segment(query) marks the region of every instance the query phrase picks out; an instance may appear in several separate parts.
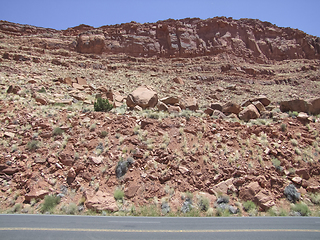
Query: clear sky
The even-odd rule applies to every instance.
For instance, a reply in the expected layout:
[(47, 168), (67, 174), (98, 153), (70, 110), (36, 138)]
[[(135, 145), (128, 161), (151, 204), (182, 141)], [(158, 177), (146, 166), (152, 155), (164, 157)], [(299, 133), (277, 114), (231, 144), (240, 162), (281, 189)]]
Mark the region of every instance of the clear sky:
[(252, 18), (270, 22), (280, 27), (286, 27), (297, 28), (309, 34), (320, 37), (320, 0), (50, 0), (0, 0), (0, 20), (4, 20), (17, 23), (26, 24), (49, 28), (59, 29), (65, 29), (83, 24), (99, 27), (105, 25), (119, 24), (132, 21), (143, 23), (148, 22), (154, 22), (170, 18), (175, 19), (198, 17), (204, 19), (220, 16), (231, 17), (235, 19), (246, 18)]

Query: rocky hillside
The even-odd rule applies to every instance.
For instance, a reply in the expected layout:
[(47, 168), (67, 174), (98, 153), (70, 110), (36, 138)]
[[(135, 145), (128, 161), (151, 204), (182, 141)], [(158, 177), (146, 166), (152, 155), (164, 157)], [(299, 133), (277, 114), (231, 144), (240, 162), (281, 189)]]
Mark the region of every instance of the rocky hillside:
[[(231, 18), (219, 17), (209, 19), (203, 20), (197, 18), (176, 20), (171, 19), (154, 23), (149, 23), (141, 24), (134, 22), (119, 25), (103, 26), (99, 28), (94, 28), (86, 25), (82, 25), (62, 31), (57, 31), (50, 29), (43, 29), (30, 26), (13, 24), (1, 21), (0, 28), (0, 32), (16, 35), (32, 36), (36, 34), (47, 35), (48, 38), (53, 38), (57, 34), (69, 37), (69, 41), (50, 41), (46, 47), (62, 48), (76, 51), (80, 53), (109, 54), (119, 54), (123, 53), (137, 57), (150, 57), (154, 56), (165, 57), (192, 57), (216, 55), (223, 52), (247, 59), (251, 59), (258, 62), (267, 62), (271, 60), (302, 59), (320, 59), (320, 38), (308, 35), (301, 31), (296, 29), (278, 27), (272, 24), (258, 20), (248, 19), (235, 20)], [(37, 40), (33, 38), (34, 44), (37, 44)]]
[[(320, 143), (319, 130), (320, 98), (319, 39), (294, 29), (282, 28), (258, 20), (215, 18), (205, 20), (195, 19), (169, 20), (145, 24), (129, 23), (97, 28), (84, 25), (60, 31), (0, 21), (0, 138), (0, 207), (2, 212), (89, 214), (99, 213), (124, 215), (217, 216), (233, 214), (244, 215), (320, 215)], [(97, 103), (100, 98), (109, 100), (114, 109), (107, 112), (98, 112)]]

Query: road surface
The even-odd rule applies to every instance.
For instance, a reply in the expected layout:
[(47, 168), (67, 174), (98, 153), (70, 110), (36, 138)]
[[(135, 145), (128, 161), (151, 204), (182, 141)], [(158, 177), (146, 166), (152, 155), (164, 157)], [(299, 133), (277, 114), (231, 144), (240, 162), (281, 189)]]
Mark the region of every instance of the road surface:
[(0, 216), (0, 239), (11, 240), (9, 239), (39, 240), (50, 239), (54, 240), (61, 239), (74, 239), (78, 240), (99, 239), (167, 239), (233, 239), (242, 240), (257, 239), (261, 240), (268, 239), (276, 240), (295, 239), (320, 239), (320, 218), (310, 217), (234, 217), (226, 218), (222, 217), (216, 218), (190, 218), (150, 217), (113, 217), (91, 216), (69, 216), (47, 215), (27, 215), (22, 214), (8, 215), (4, 214)]

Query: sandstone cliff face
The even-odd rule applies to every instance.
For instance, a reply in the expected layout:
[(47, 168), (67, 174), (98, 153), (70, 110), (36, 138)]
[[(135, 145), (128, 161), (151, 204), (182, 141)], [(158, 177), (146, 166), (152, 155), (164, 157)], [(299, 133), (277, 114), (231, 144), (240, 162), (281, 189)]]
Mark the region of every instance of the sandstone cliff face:
[[(93, 42), (97, 40), (91, 36), (96, 35), (100, 37), (102, 32), (104, 35), (104, 46), (102, 51), (108, 53), (125, 53), (135, 56), (143, 56), (148, 57), (152, 56), (171, 57), (193, 57), (197, 56), (214, 55), (223, 52), (240, 57), (249, 58), (260, 61), (292, 59), (300, 58), (315, 59), (320, 59), (320, 38), (310, 36), (299, 30), (288, 28), (280, 28), (270, 23), (257, 20), (249, 19), (234, 20), (230, 18), (218, 17), (205, 20), (195, 19), (169, 20), (152, 23), (140, 24), (133, 22), (119, 25), (109, 26), (104, 26), (96, 30), (81, 34), (77, 40), (77, 51), (87, 53), (89, 50), (86, 44), (82, 44), (84, 38), (91, 38)], [(95, 53), (94, 47), (92, 47), (90, 52)]]
[[(173, 20), (171, 19), (154, 23), (149, 23), (141, 24), (134, 22), (119, 25), (103, 26), (99, 28), (94, 28), (86, 25), (82, 25), (62, 31), (34, 27), (26, 25), (14, 24), (2, 21), (0, 23), (0, 31), (17, 35), (28, 35), (43, 33), (58, 34), (75, 38), (72, 42), (68, 44), (69, 49), (82, 53), (103, 54), (101, 53), (112, 54), (125, 53), (125, 54), (138, 57), (150, 57), (154, 56), (165, 57), (191, 57), (211, 55), (215, 55), (221, 53), (225, 53), (259, 62), (266, 62), (270, 60), (301, 59), (301, 58), (312, 59), (320, 59), (320, 38), (309, 35), (299, 30), (295, 29), (278, 27), (270, 23), (252, 19), (245, 19), (235, 20), (231, 18), (219, 17), (203, 20), (196, 18), (191, 19)], [(61, 43), (61, 48), (66, 48), (65, 44)]]

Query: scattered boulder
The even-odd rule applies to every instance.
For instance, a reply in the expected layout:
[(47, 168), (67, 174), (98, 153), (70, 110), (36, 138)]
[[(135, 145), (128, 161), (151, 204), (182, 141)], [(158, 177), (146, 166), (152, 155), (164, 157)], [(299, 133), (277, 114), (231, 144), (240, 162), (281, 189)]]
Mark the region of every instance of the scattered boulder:
[(259, 101), (256, 101), (252, 103), (259, 111), (260, 113), (266, 111), (266, 110), (263, 104)]
[(152, 108), (156, 106), (158, 102), (158, 94), (149, 87), (145, 86), (141, 86), (139, 87), (127, 96), (126, 102), (128, 107), (130, 108), (134, 108), (135, 106), (139, 106), (143, 109), (150, 108)]
[(280, 102), (280, 110), (283, 112), (295, 111), (299, 112), (303, 112), (307, 113), (309, 108), (307, 102), (301, 99), (297, 99), (293, 100), (285, 101)]
[(84, 90), (84, 87), (81, 85), (77, 83), (73, 83), (72, 86), (74, 88), (81, 91)]
[(125, 196), (129, 199), (134, 197), (136, 194), (136, 193), (140, 187), (140, 185), (136, 185), (138, 184), (132, 182), (132, 184), (131, 182), (127, 188), (126, 188), (124, 192)]
[(18, 94), (21, 89), (21, 87), (20, 86), (16, 86), (10, 85), (8, 89), (7, 88), (7, 93), (10, 94), (10, 93), (17, 94)]
[(275, 203), (272, 195), (269, 190), (263, 189), (258, 193), (256, 194), (254, 198), (254, 202), (264, 210), (266, 210), (270, 208), (275, 205)]
[(257, 101), (261, 102), (264, 106), (264, 107), (268, 106), (271, 102), (265, 95), (259, 95), (258, 97), (250, 100), (251, 102), (255, 102)]
[(168, 112), (171, 113), (177, 113), (181, 112), (181, 108), (178, 106), (174, 106), (170, 105), (168, 108)]
[(176, 83), (182, 85), (184, 85), (184, 82), (182, 78), (180, 77), (176, 77), (172, 80)]
[(216, 195), (219, 193), (226, 194), (228, 194), (228, 192), (235, 192), (236, 190), (235, 186), (233, 184), (233, 178), (230, 178), (230, 179), (223, 181), (218, 184), (214, 185), (210, 191), (212, 193)]
[(264, 210), (266, 210), (275, 205), (274, 198), (270, 191), (262, 188), (261, 187), (258, 182), (251, 182), (246, 186), (242, 188), (241, 189), (239, 193), (239, 198), (245, 201), (252, 201), (255, 203)]
[(307, 101), (309, 108), (309, 113), (313, 115), (315, 115), (320, 114), (320, 98), (315, 98), (311, 99), (307, 100)]
[(170, 96), (172, 97), (167, 97), (160, 99), (160, 101), (166, 104), (171, 105), (179, 104), (180, 100), (180, 98), (175, 96)]
[(109, 193), (99, 190), (96, 192), (92, 192), (86, 193), (86, 200), (85, 204), (88, 209), (92, 209), (98, 211), (107, 211), (114, 212), (119, 210), (119, 209), (113, 195)]
[(301, 112), (300, 112), (297, 117), (298, 120), (303, 123), (309, 123), (311, 121), (307, 113)]
[(295, 186), (292, 184), (291, 184), (287, 186), (284, 191), (284, 194), (289, 201), (294, 203), (300, 199), (300, 194), (297, 190)]
[(35, 101), (41, 104), (42, 105), (47, 105), (48, 103), (46, 99), (40, 96), (36, 96), (35, 99)]
[(25, 194), (25, 200), (26, 202), (30, 202), (32, 198), (33, 199), (42, 199), (47, 195), (49, 194), (49, 191), (45, 190), (33, 190), (29, 192), (30, 193)]
[(260, 117), (260, 115), (256, 107), (252, 104), (251, 104), (239, 113), (239, 117), (241, 120), (248, 121), (251, 119), (256, 119)]
[(117, 165), (115, 171), (117, 179), (118, 178), (120, 178), (125, 175), (128, 170), (128, 167), (133, 164), (133, 159), (130, 157), (125, 161), (120, 160)]
[(218, 119), (222, 119), (226, 118), (226, 115), (222, 112), (218, 110), (214, 110), (212, 114), (212, 116)]
[(181, 98), (180, 103), (180, 108), (183, 109), (188, 109), (194, 111), (198, 110), (199, 108), (197, 101), (198, 100), (194, 97), (184, 97), (186, 98)]
[(300, 168), (302, 169), (296, 169), (295, 174), (301, 177), (306, 180), (308, 180), (310, 177), (308, 169), (304, 168)]
[(227, 115), (229, 115), (233, 113), (237, 115), (240, 113), (241, 109), (240, 105), (232, 102), (229, 102), (225, 104), (222, 107), (222, 112)]
[(212, 115), (214, 111), (212, 108), (208, 108), (203, 112), (206, 114), (210, 116), (212, 116)]
[(86, 86), (88, 85), (86, 80), (85, 79), (81, 77), (77, 77), (76, 80), (79, 85)]
[(222, 106), (220, 103), (214, 102), (216, 103), (212, 103), (210, 106), (210, 108), (214, 110), (218, 110), (222, 112), (223, 107)]
[(164, 103), (160, 101), (159, 101), (157, 105), (158, 112), (159, 111), (168, 111), (168, 106)]

